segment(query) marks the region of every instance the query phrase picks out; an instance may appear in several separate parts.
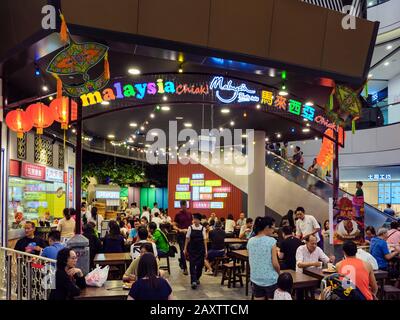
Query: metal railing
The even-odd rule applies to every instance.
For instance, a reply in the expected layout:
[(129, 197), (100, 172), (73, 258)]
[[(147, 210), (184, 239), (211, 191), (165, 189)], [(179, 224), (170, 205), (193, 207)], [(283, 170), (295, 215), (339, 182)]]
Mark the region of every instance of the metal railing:
[(301, 1), (314, 5), (326, 8), (332, 10), (340, 12), (344, 12), (344, 8), (347, 6), (351, 6), (352, 8), (349, 13), (351, 15), (357, 17), (366, 19), (367, 15), (367, 0), (301, 0)]
[(49, 259), (42, 257), (4, 247), (0, 247), (0, 300), (47, 300), (49, 296), (51, 288), (54, 287), (55, 273), (55, 266), (56, 260)]

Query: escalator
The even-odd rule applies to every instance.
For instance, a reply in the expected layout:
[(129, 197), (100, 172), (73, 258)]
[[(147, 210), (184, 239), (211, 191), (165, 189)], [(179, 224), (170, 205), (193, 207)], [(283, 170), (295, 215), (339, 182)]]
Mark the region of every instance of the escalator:
[[(311, 193), (328, 204), (329, 198), (332, 197), (333, 187), (331, 183), (316, 176), (280, 157), (272, 152), (268, 151), (266, 155), (266, 167), (283, 177), (287, 180), (297, 185)], [(364, 204), (365, 220), (365, 226), (373, 226), (376, 230), (383, 226), (387, 227), (391, 222), (397, 220), (389, 215), (366, 203)], [(350, 198), (352, 195), (340, 189), (339, 192), (339, 197), (346, 196)], [(291, 197), (295, 197), (296, 195), (292, 193)]]

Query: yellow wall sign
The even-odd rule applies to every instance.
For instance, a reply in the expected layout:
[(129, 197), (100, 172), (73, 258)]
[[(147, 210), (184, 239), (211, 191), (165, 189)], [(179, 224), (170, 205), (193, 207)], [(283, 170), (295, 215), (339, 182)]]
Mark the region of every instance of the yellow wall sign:
[(222, 184), (222, 180), (206, 180), (205, 182), (205, 186), (216, 187), (220, 187)]
[(190, 178), (186, 177), (182, 177), (184, 178), (180, 178), (179, 181), (180, 184), (189, 184), (190, 182)]
[(200, 187), (204, 186), (204, 180), (191, 180), (190, 183), (191, 186), (196, 186)]
[(191, 192), (175, 192), (175, 200), (190, 200), (191, 196)]

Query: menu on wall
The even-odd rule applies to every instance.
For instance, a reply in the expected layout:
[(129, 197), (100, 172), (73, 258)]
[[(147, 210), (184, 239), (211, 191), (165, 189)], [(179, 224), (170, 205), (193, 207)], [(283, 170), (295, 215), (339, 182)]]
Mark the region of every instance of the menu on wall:
[(378, 183), (378, 204), (382, 204), (393, 203), (395, 202), (391, 202), (391, 183), (389, 182), (387, 183)]
[(400, 204), (400, 182), (393, 182), (391, 188), (391, 199), (390, 203), (393, 204)]

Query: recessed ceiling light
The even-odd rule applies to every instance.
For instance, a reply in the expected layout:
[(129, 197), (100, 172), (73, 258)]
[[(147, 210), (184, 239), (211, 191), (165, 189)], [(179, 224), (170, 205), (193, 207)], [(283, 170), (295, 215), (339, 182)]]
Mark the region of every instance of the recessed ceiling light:
[(150, 123), (147, 121), (144, 123), (147, 125)]
[(308, 128), (303, 128), (302, 131), (303, 133), (307, 133), (310, 132), (310, 129)]
[(279, 93), (280, 96), (287, 96), (288, 94), (288, 92), (284, 90), (281, 90)]
[(114, 139), (115, 137), (115, 135), (111, 134), (110, 133), (107, 137), (110, 139)]
[(137, 127), (137, 123), (133, 122), (128, 125), (131, 127)]
[(163, 101), (167, 101), (168, 100), (167, 96), (163, 96)]
[(51, 101), (54, 99), (53, 96), (50, 96), (49, 99)]
[(247, 134), (242, 134), (241, 138), (242, 137), (243, 138), (247, 138)]
[(225, 109), (221, 109), (221, 113), (226, 114), (230, 113), (230, 109), (224, 108)]
[(150, 117), (153, 118), (156, 116), (152, 113), (151, 115), (150, 113)]
[(258, 75), (262, 75), (263, 71), (262, 73), (262, 70), (255, 70), (255, 73)]
[(146, 129), (144, 128), (146, 127), (142, 126), (141, 125), (140, 130), (144, 131)]
[(389, 66), (390, 62), (386, 61), (384, 64), (384, 66)]
[(110, 102), (108, 101), (102, 101), (101, 104), (104, 105), (110, 105)]
[(144, 146), (147, 148), (151, 147), (151, 145), (147, 144)]
[(373, 76), (374, 75), (370, 73), (368, 76), (368, 78), (372, 78)]
[(170, 109), (170, 107), (168, 106), (162, 106), (161, 109), (163, 111), (169, 111)]
[(176, 117), (176, 120), (183, 120), (183, 117)]
[(309, 101), (304, 104), (307, 106), (312, 106), (315, 104), (311, 101)]
[(188, 128), (192, 127), (192, 123), (184, 123), (184, 126)]
[(235, 124), (234, 120), (233, 122), (232, 120), (230, 123), (231, 126), (234, 126)]
[(131, 136), (133, 138), (131, 139), (136, 139), (137, 137), (135, 134)]
[(260, 109), (261, 107), (260, 103), (259, 105), (258, 103), (256, 106), (257, 109)]
[(47, 92), (49, 89), (45, 84), (42, 88), (43, 91)]
[(279, 133), (276, 134), (277, 138), (281, 138), (281, 134)]
[(275, 69), (270, 69), (269, 72), (269, 76), (271, 77), (275, 77), (276, 76), (276, 72)]
[(312, 126), (308, 123), (305, 125), (308, 127)]
[(138, 75), (142, 72), (138, 69), (136, 68), (130, 68), (129, 70), (128, 68), (128, 73), (132, 75)]
[(265, 141), (268, 142), (269, 140), (268, 136), (267, 138), (266, 136)]
[(76, 129), (74, 129), (76, 128), (72, 129), (72, 133), (76, 133)]
[(394, 47), (391, 45), (387, 45), (386, 48), (386, 50), (390, 50)]
[(225, 129), (221, 127), (220, 126), (219, 131), (223, 131)]
[(151, 135), (154, 136), (158, 136), (158, 133), (156, 132), (152, 132)]
[(315, 136), (314, 140), (318, 140), (320, 138), (316, 137)]

